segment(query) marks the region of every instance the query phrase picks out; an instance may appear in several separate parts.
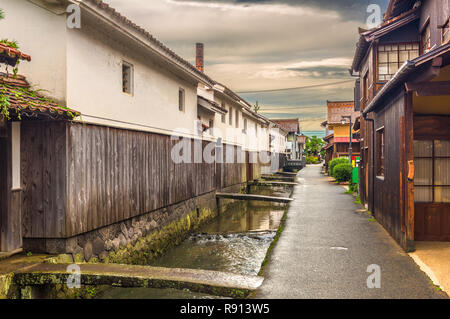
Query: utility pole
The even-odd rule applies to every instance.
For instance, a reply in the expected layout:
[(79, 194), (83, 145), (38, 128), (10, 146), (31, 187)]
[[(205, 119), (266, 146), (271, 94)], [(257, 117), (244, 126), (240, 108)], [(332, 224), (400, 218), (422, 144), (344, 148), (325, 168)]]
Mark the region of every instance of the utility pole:
[(348, 150), (349, 154), (349, 162), (351, 166), (352, 164), (352, 120), (351, 116), (342, 116), (341, 122), (344, 126), (346, 124), (346, 120), (348, 117), (349, 121), (349, 146)]

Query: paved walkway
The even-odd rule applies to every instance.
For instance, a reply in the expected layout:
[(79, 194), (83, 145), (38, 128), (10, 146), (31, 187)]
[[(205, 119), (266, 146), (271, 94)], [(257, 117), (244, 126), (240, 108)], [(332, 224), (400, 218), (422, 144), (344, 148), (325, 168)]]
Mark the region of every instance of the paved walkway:
[(416, 242), (415, 245), (416, 251), (409, 254), (426, 274), (432, 279), (435, 285), (438, 285), (450, 296), (450, 242)]
[[(273, 252), (264, 274), (265, 281), (256, 294), (255, 298), (413, 298), (446, 298), (445, 294), (437, 290), (431, 281), (378, 223), (370, 220), (367, 214), (354, 212), (362, 207), (353, 203), (353, 197), (344, 193), (344, 188), (329, 182), (327, 177), (320, 174), (321, 166), (308, 166), (299, 173), (299, 185), (295, 187), (293, 198), (297, 198), (290, 205), (285, 228)], [(379, 265), (381, 269), (381, 288), (367, 289), (367, 267), (373, 264)]]

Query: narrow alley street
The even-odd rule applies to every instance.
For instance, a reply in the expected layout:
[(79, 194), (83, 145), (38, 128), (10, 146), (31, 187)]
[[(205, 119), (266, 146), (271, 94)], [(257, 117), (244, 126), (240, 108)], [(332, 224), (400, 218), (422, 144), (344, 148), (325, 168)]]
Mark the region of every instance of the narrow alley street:
[[(377, 222), (370, 219), (368, 214), (355, 212), (362, 207), (354, 203), (354, 198), (346, 193), (344, 188), (329, 182), (328, 178), (320, 173), (322, 166), (312, 165), (305, 168), (298, 175), (299, 185), (295, 188), (293, 196), (296, 200), (290, 204), (284, 231), (274, 249), (265, 271), (265, 280), (255, 297), (260, 298), (340, 298), (446, 298), (446, 295), (433, 286), (430, 280)], [(367, 289), (367, 278), (372, 274), (367, 272), (368, 265), (380, 265), (381, 271), (381, 288)]]

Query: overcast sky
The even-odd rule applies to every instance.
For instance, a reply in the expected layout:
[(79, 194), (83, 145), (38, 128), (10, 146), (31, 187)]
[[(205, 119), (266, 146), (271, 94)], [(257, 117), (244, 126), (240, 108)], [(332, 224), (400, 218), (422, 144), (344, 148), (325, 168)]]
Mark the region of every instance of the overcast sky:
[(195, 59), (195, 42), (205, 43), (205, 72), (215, 80), (224, 84), (237, 92), (243, 92), (309, 86), (315, 87), (289, 91), (245, 93), (240, 94), (253, 104), (257, 99), (262, 108), (261, 112), (271, 118), (282, 118), (297, 117), (301, 118), (302, 129), (306, 131), (321, 130), (320, 124), (326, 117), (326, 101), (353, 99), (353, 81), (323, 87), (318, 85), (352, 80), (348, 72), (358, 38), (357, 27), (364, 27), (368, 15), (366, 11), (369, 4), (379, 4), (384, 12), (389, 0), (204, 0), (106, 0), (110, 5), (147, 30), (185, 59), (193, 63)]

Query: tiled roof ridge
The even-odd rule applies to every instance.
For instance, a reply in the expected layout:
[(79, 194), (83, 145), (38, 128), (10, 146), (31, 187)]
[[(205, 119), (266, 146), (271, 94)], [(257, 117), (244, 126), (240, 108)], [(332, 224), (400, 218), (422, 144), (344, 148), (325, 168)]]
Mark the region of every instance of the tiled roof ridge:
[[(216, 81), (211, 78), (206, 74), (198, 69), (192, 64), (178, 55), (153, 36), (152, 34), (132, 21), (130, 20), (108, 4), (101, 0), (84, 0), (87, 2), (93, 3), (99, 8), (109, 13), (119, 20), (123, 23), (131, 27), (143, 35), (149, 40), (155, 44), (168, 54), (174, 59), (198, 75), (202, 77), (208, 81), (212, 86), (217, 85), (223, 86), (225, 89), (224, 93), (228, 95), (237, 101), (243, 101), (248, 109), (248, 110), (252, 111), (249, 103), (242, 98), (236, 93), (224, 85)], [(269, 119), (263, 117), (267, 120)]]
[(406, 11), (399, 15), (395, 17), (383, 21), (380, 27), (383, 27), (401, 19), (404, 17), (409, 15), (418, 10), (421, 7), (413, 7), (413, 8), (407, 11)]
[[(216, 81), (211, 78), (206, 74), (198, 69), (192, 64), (178, 55), (153, 36), (152, 34), (123, 15), (115, 9), (108, 4), (101, 0), (84, 0), (85, 2), (89, 2), (95, 4), (99, 8), (107, 12), (112, 15), (123, 23), (131, 27), (146, 37), (150, 41), (159, 47), (174, 59), (198, 75), (202, 77), (213, 86), (217, 84), (224, 87), (225, 91), (224, 93), (230, 96), (237, 101), (243, 101), (246, 105), (247, 109), (253, 112), (249, 103), (242, 98), (236, 93), (224, 85)], [(265, 116), (264, 119), (269, 121)]]
[(417, 12), (418, 12), (420, 7), (417, 7), (405, 12), (402, 14), (392, 19), (384, 21), (379, 27), (374, 28), (365, 31), (359, 27), (359, 33), (360, 35), (358, 43), (356, 45), (356, 49), (353, 60), (351, 68), (356, 71), (360, 63), (363, 58), (364, 54), (369, 47), (375, 36), (375, 34), (378, 34), (384, 30), (389, 30), (385, 32), (390, 32), (389, 29), (395, 30), (396, 28), (392, 29), (392, 25), (398, 24), (400, 28), (405, 24), (409, 23), (415, 20), (418, 16)]
[(31, 61), (31, 56), (24, 53), (15, 48), (11, 47), (4, 43), (0, 43), (0, 54), (1, 54), (7, 51), (8, 55), (13, 55), (13, 57), (17, 56), (19, 58), (23, 60)]
[(68, 119), (72, 119), (77, 116), (80, 116), (80, 112), (60, 105), (50, 99), (43, 96), (32, 90), (29, 85), (24, 76), (18, 75), (11, 80), (11, 75), (5, 76), (6, 74), (0, 72), (0, 94), (7, 96), (9, 104), (8, 108), (22, 113), (31, 113), (32, 116), (37, 112), (54, 117), (60, 116)]
[(295, 119), (280, 119), (282, 120), (276, 119), (272, 119), (271, 121), (276, 123), (282, 127), (285, 130), (289, 132), (298, 132), (300, 129), (299, 119), (297, 118), (293, 118)]
[[(389, 4), (383, 16), (384, 21), (389, 20), (396, 17), (394, 11), (395, 13), (396, 6), (398, 3), (399, 2), (405, 2), (400, 4), (412, 6), (412, 9), (404, 11), (407, 12), (411, 10), (416, 8), (415, 7), (413, 4), (419, 2), (416, 0), (390, 0), (389, 3)], [(400, 14), (401, 16), (404, 12)], [(421, 5), (417, 6), (420, 7), (421, 7)]]
[(273, 119), (273, 121), (284, 122), (288, 122), (291, 121), (289, 122), (297, 121), (298, 123), (299, 118), (289, 118), (285, 119)]
[(115, 9), (108, 4), (101, 0), (85, 0), (86, 2), (90, 2), (94, 4), (99, 8), (106, 11), (125, 24), (131, 27), (142, 34), (149, 40), (159, 47), (168, 54), (174, 59), (198, 75), (205, 78), (209, 82), (213, 84), (217, 82), (213, 80), (203, 72), (199, 71), (196, 67), (186, 60), (182, 58), (170, 49), (157, 39), (149, 32), (126, 17), (120, 13)]
[(17, 75), (15, 76), (12, 74), (8, 74), (1, 72), (0, 73), (0, 84), (6, 84), (20, 87), (27, 88), (30, 86), (28, 82), (26, 80), (25, 76), (21, 75)]
[(347, 104), (350, 103), (354, 103), (354, 100), (329, 100), (326, 102), (331, 103), (343, 103)]
[(206, 98), (202, 96), (198, 95), (198, 98), (203, 100), (209, 103), (215, 107), (216, 108), (226, 113), (228, 113), (228, 111), (217, 103), (217, 102), (214, 101)]

